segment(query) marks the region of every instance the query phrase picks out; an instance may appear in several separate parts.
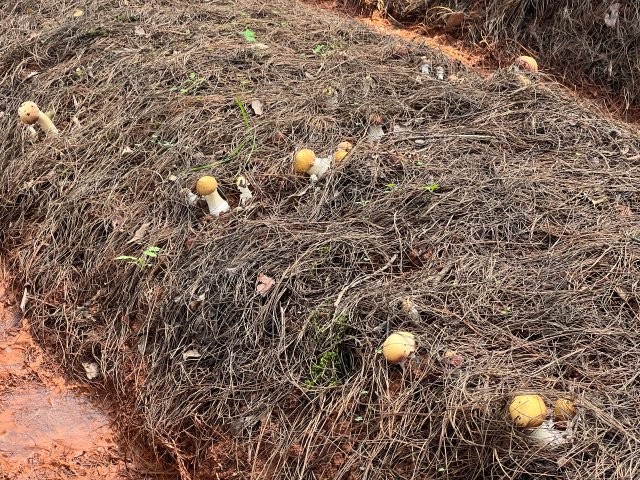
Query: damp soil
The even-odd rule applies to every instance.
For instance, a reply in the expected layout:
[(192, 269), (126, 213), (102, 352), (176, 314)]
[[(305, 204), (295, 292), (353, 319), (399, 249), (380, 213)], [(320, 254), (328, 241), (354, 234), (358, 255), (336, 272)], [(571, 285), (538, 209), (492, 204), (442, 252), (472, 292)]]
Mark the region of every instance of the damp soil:
[(23, 318), (17, 297), (7, 288), (8, 276), (5, 270), (0, 266), (0, 478), (22, 480), (72, 478), (95, 479), (120, 479), (143, 478), (129, 466), (124, 452), (117, 444), (109, 413), (76, 386), (68, 382), (58, 373), (55, 365), (33, 339), (30, 333), (27, 319)]

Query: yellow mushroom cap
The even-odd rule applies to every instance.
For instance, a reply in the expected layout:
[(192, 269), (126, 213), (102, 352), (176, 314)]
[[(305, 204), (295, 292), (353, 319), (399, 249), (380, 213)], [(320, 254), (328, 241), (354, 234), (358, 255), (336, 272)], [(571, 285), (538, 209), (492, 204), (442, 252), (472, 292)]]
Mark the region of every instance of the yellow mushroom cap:
[(203, 176), (197, 180), (196, 185), (196, 193), (201, 196), (211, 195), (210, 194), (217, 190), (218, 186), (217, 181), (214, 177), (210, 176)]
[(519, 395), (513, 399), (509, 406), (509, 413), (512, 420), (518, 428), (534, 428), (540, 426), (543, 422), (547, 414), (547, 408), (544, 401), (540, 395)]
[(515, 59), (515, 63), (518, 67), (531, 72), (538, 72), (538, 66), (537, 62), (533, 57), (527, 56), (521, 56)]
[(37, 122), (39, 115), (40, 111), (37, 105), (34, 102), (28, 101), (21, 104), (18, 110), (18, 115), (20, 119), (23, 123), (31, 125)]
[(334, 153), (333, 157), (336, 162), (339, 162), (343, 160), (348, 154), (347, 150), (339, 149)]
[(415, 336), (409, 332), (394, 332), (387, 337), (382, 346), (382, 352), (388, 362), (393, 363), (399, 363), (404, 361), (411, 357), (416, 352), (416, 343)]
[(353, 146), (350, 142), (345, 141), (338, 144), (338, 149), (344, 150), (348, 152), (350, 150), (354, 147)]
[(570, 421), (576, 414), (576, 408), (572, 401), (562, 398), (556, 400), (554, 407), (554, 419), (559, 422)]
[(314, 165), (316, 157), (315, 153), (309, 149), (302, 149), (295, 154), (294, 161), (294, 170), (298, 173), (305, 173)]

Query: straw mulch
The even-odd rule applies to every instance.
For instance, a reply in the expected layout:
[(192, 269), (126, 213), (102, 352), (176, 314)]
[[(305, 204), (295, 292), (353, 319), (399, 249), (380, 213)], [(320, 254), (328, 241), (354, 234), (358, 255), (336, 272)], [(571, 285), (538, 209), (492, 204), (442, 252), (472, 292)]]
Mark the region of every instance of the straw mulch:
[(454, 0), (382, 0), (378, 3), (367, 0), (343, 0), (341, 4), (355, 7), (367, 14), (378, 8), (394, 20), (412, 23), (422, 23), (429, 28), (442, 29), (449, 34), (465, 39), (472, 44), (487, 48), (500, 59), (507, 59), (517, 55), (530, 53), (537, 57), (544, 69), (552, 70), (564, 80), (574, 85), (606, 87), (613, 96), (611, 102), (624, 109), (640, 106), (640, 2), (595, 1), (591, 2), (572, 0), (533, 2), (529, 0), (492, 1)]
[[(39, 339), (60, 357), (72, 375), (111, 395), (148, 445), (187, 479), (197, 473), (203, 478), (271, 478), (630, 479), (638, 476), (640, 336), (638, 332), (640, 253), (640, 139), (636, 132), (570, 97), (559, 87), (501, 70), (489, 79), (478, 78), (431, 51), (379, 35), (354, 22), (289, 1), (175, 1), (90, 3), (79, 17), (61, 1), (6, 1), (0, 8), (0, 124), (0, 242), (16, 276), (16, 287), (28, 289), (27, 315)], [(569, 442), (555, 449), (538, 447), (506, 420), (506, 407), (512, 395), (539, 392), (550, 406), (559, 397), (573, 398), (579, 406)], [(306, 146), (328, 156), (343, 139), (356, 144), (349, 157), (314, 186), (291, 168), (293, 151)], [(53, 111), (61, 137), (33, 139), (16, 118), (17, 107), (28, 98)], [(378, 350), (388, 331), (399, 329), (417, 334), (419, 355), (403, 369), (386, 364)], [(217, 219), (209, 216), (204, 202), (191, 205), (187, 193), (201, 174), (214, 175), (233, 210)], [(447, 81), (420, 74), (421, 56), (447, 69)], [(255, 196), (242, 211), (235, 182), (243, 174)], [(115, 259), (122, 255), (140, 257), (149, 245), (161, 249), (142, 266)], [(89, 382), (83, 364), (98, 363), (101, 375)], [(271, 288), (256, 285), (261, 274), (275, 280)], [(368, 136), (380, 123), (386, 135), (376, 140)], [(444, 358), (447, 351), (457, 351), (461, 365)]]

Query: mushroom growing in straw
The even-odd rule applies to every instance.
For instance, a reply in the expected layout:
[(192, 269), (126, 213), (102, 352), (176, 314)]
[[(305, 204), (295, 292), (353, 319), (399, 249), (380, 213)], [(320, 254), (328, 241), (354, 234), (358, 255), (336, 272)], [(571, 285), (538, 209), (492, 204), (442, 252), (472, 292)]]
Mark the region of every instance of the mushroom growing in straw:
[(55, 136), (59, 133), (52, 121), (44, 112), (42, 112), (34, 102), (28, 101), (21, 104), (18, 110), (18, 115), (23, 124), (32, 125), (36, 123), (40, 126), (47, 136)]
[(509, 406), (509, 413), (512, 420), (517, 427), (524, 428), (535, 428), (541, 426), (547, 414), (547, 408), (544, 401), (540, 395), (519, 395), (513, 399)]
[(229, 211), (230, 208), (228, 203), (221, 197), (217, 190), (218, 186), (217, 180), (211, 176), (202, 176), (196, 183), (196, 193), (201, 196), (204, 197), (207, 202), (211, 216), (218, 216), (222, 213)]
[(520, 70), (534, 73), (538, 72), (538, 66), (537, 62), (533, 57), (527, 56), (521, 56), (515, 59), (514, 65)]
[(403, 366), (406, 361), (413, 357), (417, 348), (415, 337), (411, 332), (398, 331), (393, 333), (387, 337), (382, 346), (382, 352), (384, 356), (389, 363), (396, 364)]
[(295, 154), (294, 161), (294, 170), (298, 173), (306, 173), (310, 175), (312, 182), (314, 182), (324, 177), (328, 170), (331, 164), (331, 158), (318, 158), (313, 151), (309, 149), (302, 149)]

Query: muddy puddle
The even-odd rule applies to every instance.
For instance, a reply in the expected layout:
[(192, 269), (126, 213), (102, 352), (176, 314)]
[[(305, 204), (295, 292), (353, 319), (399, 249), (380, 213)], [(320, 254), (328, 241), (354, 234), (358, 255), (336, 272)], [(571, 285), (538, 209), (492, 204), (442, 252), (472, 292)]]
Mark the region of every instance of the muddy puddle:
[(15, 480), (61, 479), (72, 478), (112, 480), (120, 479), (143, 478), (128, 469), (122, 453), (116, 444), (108, 415), (92, 403), (72, 385), (68, 385), (32, 338), (26, 321), (22, 317), (16, 298), (6, 288), (6, 272), (0, 266), (0, 479)]

